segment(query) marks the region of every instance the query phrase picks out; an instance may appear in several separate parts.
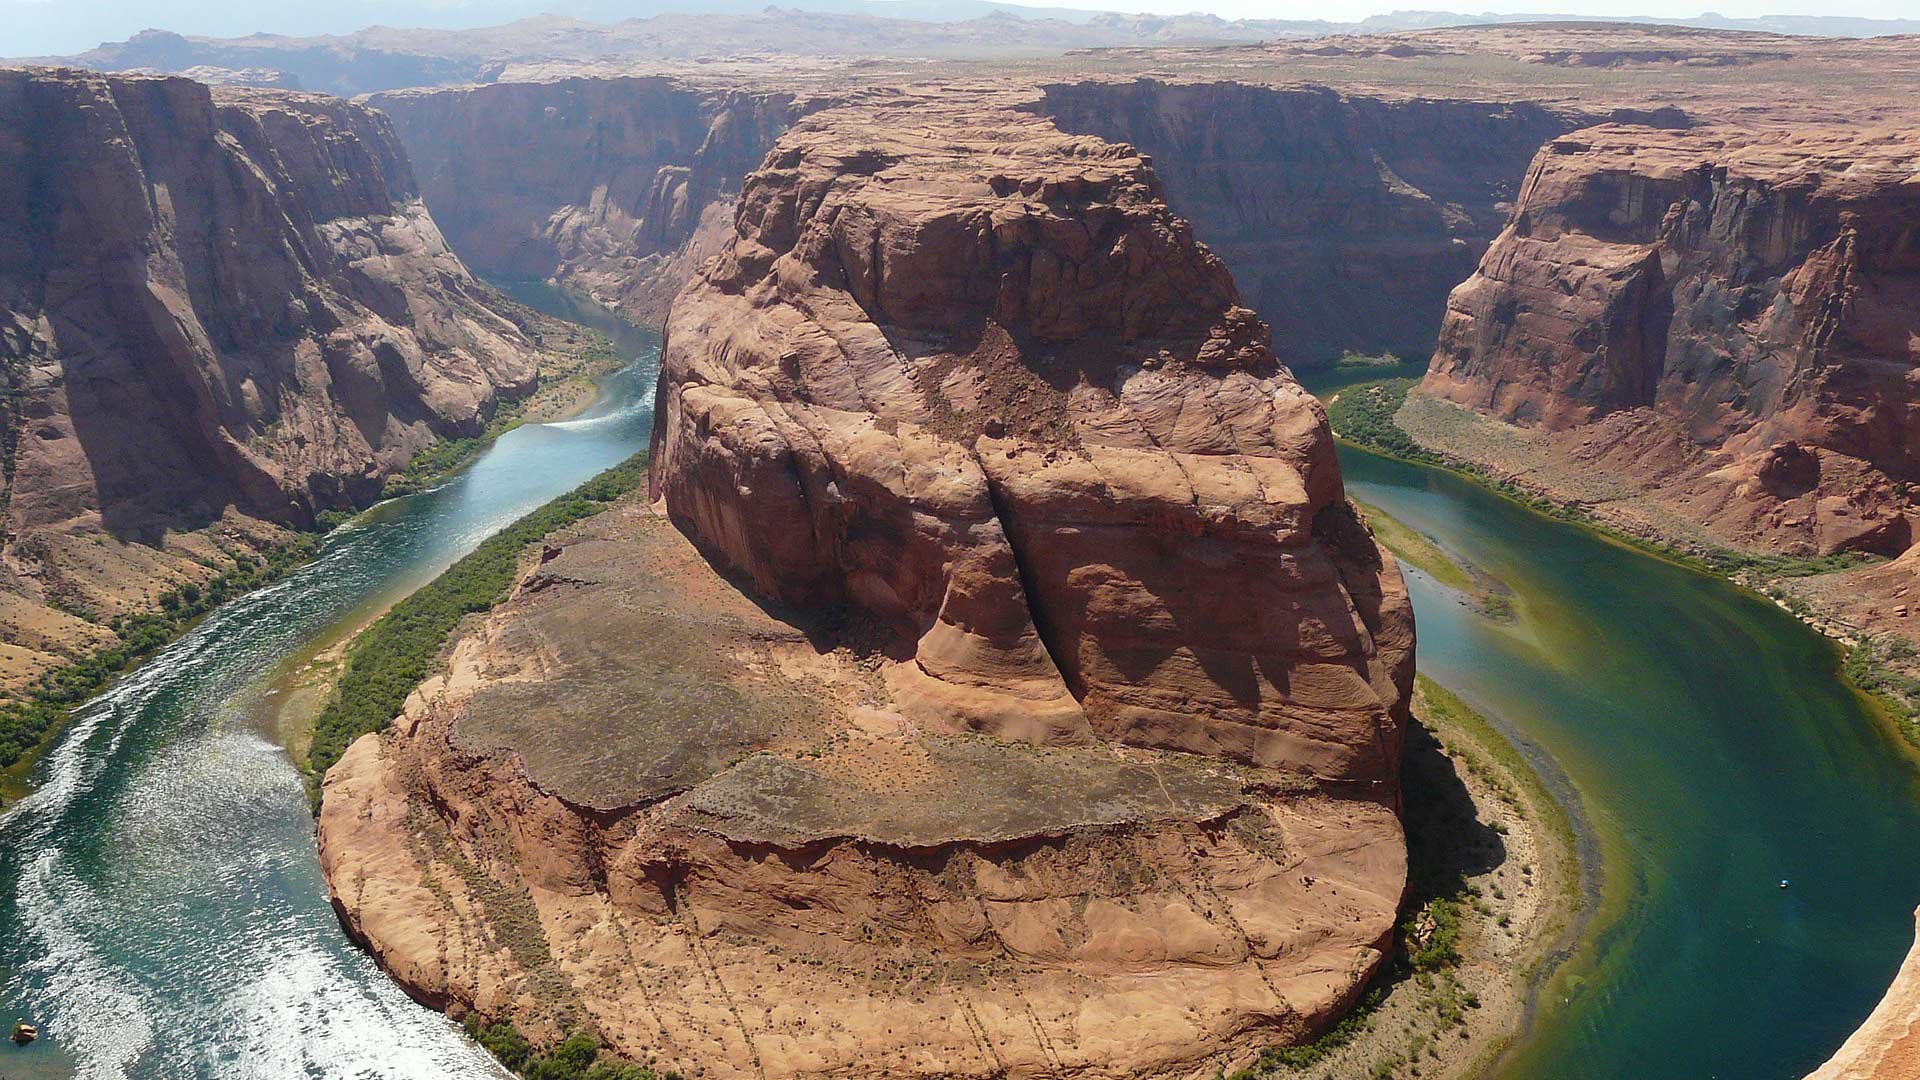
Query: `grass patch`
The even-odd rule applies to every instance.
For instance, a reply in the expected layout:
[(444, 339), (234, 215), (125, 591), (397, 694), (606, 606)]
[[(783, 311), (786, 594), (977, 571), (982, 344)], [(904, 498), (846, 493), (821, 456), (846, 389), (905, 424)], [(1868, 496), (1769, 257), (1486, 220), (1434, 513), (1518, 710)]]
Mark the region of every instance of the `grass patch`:
[(465, 1027), (471, 1037), (509, 1069), (526, 1080), (683, 1080), (677, 1071), (656, 1072), (651, 1066), (612, 1061), (601, 1057), (604, 1047), (599, 1038), (590, 1032), (575, 1031), (551, 1047), (537, 1048), (510, 1022), (483, 1024), (469, 1018)]
[(339, 683), (316, 719), (307, 764), (312, 777), (322, 776), (360, 735), (384, 729), (399, 712), (407, 696), (426, 676), (460, 620), (469, 614), (490, 610), (504, 599), (515, 578), (522, 549), (557, 530), (598, 513), (615, 500), (637, 489), (645, 479), (646, 457), (644, 451), (525, 516), (488, 539), (430, 583), (405, 598), (374, 623), (349, 647)]
[(1873, 699), (1892, 719), (1904, 738), (1916, 747), (1920, 747), (1920, 678), (1912, 674), (1920, 665), (1920, 651), (1907, 639), (1890, 635), (1864, 637), (1848, 651), (1843, 672), (1850, 683)]
[(116, 618), (108, 624), (118, 638), (113, 644), (41, 675), (24, 698), (0, 703), (0, 768), (12, 767), (38, 750), (64, 723), (71, 709), (95, 695), (115, 678), (173, 641), (201, 616), (224, 601), (277, 580), (312, 558), (318, 542), (316, 535), (302, 533), (286, 543), (270, 547), (258, 554), (233, 554), (234, 565), (204, 584), (188, 583), (161, 594), (157, 610)]
[(1406, 460), (1435, 465), (1447, 464), (1438, 456), (1420, 446), (1393, 420), (1418, 380), (1410, 378), (1396, 378), (1351, 385), (1342, 390), (1327, 408), (1332, 428), (1338, 436), (1370, 449)]

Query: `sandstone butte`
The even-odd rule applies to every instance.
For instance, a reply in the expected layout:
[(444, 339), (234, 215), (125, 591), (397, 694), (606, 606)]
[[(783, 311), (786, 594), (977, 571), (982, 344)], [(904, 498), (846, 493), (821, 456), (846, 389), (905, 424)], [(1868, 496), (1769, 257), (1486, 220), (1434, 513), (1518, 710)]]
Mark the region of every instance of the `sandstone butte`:
[(728, 1076), (1183, 1075), (1322, 1028), (1349, 1007), (1388, 949), (1406, 874), (1397, 771), (1413, 661), (1412, 613), (1397, 569), (1346, 502), (1324, 412), (1281, 365), (1223, 265), (1167, 207), (1150, 163), (1132, 147), (1065, 132), (1012, 97), (983, 92), (862, 102), (801, 119), (743, 183), (731, 237), (671, 305), (650, 477), (656, 501), (614, 510), (554, 538), (503, 605), (461, 640), (387, 736), (364, 736), (328, 775), (318, 830), (323, 864), (345, 923), (413, 995), (453, 1013), (510, 1018), (537, 1037), (589, 1023), (622, 1052)]
[(419, 449), (441, 437), (478, 434), (499, 399), (533, 389), (539, 357), (526, 335), (448, 249), (417, 193), (406, 157), (385, 118), (367, 108), (316, 95), (208, 87), (183, 78), (113, 76), (59, 69), (0, 69), (0, 446), (4, 446), (4, 549), (0, 571), (0, 687), (16, 691), (42, 671), (114, 640), (108, 620), (151, 608), (159, 591), (207, 578), (321, 511), (363, 503)]

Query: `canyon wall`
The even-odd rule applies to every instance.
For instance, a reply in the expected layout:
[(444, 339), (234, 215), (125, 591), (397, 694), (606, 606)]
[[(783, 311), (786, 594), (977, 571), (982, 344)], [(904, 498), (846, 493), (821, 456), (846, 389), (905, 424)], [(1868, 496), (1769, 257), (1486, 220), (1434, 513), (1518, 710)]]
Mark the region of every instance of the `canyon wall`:
[(1418, 358), (1430, 354), (1449, 291), (1467, 277), (1509, 216), (1527, 165), (1542, 144), (1586, 122), (1578, 113), (1526, 103), (1372, 97), (1322, 88), (1279, 88), (1231, 82), (1175, 84), (1143, 80), (1050, 85), (1039, 107), (1066, 129), (1133, 144), (1150, 153), (1174, 208), (1193, 222), (1197, 234), (1231, 267), (1250, 304), (1271, 322), (1283, 361), (1303, 368), (1334, 362), (1345, 352)]
[(641, 323), (662, 323), (671, 297), (725, 238), (740, 181), (795, 119), (822, 104), (787, 92), (698, 89), (671, 78), (580, 78), (439, 90), (409, 90), (374, 95), (365, 100), (391, 117), (420, 175), (423, 194), (452, 245), (471, 266), (492, 276), (556, 278), (595, 296)]
[[(1130, 143), (1150, 152), (1173, 205), (1232, 268), (1253, 307), (1271, 315), (1282, 360), (1302, 367), (1330, 363), (1345, 352), (1428, 355), (1450, 289), (1464, 279), (1507, 218), (1527, 163), (1542, 143), (1593, 118), (1523, 103), (1391, 99), (1233, 83), (1169, 84), (1145, 80), (1052, 85), (1031, 105), (1067, 130)], [(461, 257), (485, 273), (560, 277), (647, 322), (663, 321), (668, 301), (727, 236), (737, 185), (782, 131), (811, 110), (880, 92), (870, 89), (811, 97), (788, 92), (703, 89), (669, 78), (574, 78), (461, 89), (397, 91), (366, 99), (391, 115), (420, 172), (427, 201)]]
[(1425, 390), (1514, 424), (1538, 428), (1568, 445), (1598, 436), (1626, 450), (1617, 466), (1630, 475), (1660, 476), (1677, 508), (1734, 541), (1802, 550), (1860, 549), (1896, 553), (1910, 544), (1913, 507), (1904, 493), (1920, 472), (1920, 213), (1920, 145), (1897, 131), (1849, 126), (1754, 132), (1717, 127), (1684, 132), (1605, 124), (1556, 139), (1535, 158), (1512, 221), (1451, 299)]
[(363, 737), (327, 776), (320, 825), (322, 858), (343, 920), (413, 994), (453, 1013), (510, 1018), (540, 1037), (587, 1017), (621, 1053), (718, 1076), (1129, 1076), (1197, 1073), (1322, 1029), (1348, 1008), (1387, 954), (1406, 874), (1398, 769), (1413, 664), (1413, 616), (1399, 572), (1346, 500), (1325, 413), (1280, 364), (1224, 266), (1165, 205), (1158, 176), (1134, 148), (1063, 132), (1007, 94), (896, 95), (802, 119), (746, 179), (731, 237), (671, 307), (651, 459), (652, 506), (636, 501), (550, 539), (505, 604), (463, 638), (388, 735)]
[(448, 249), (418, 196), (404, 153), (383, 116), (334, 99), (255, 90), (217, 91), (186, 79), (107, 76), (51, 69), (0, 69), (0, 347), (5, 520), (4, 681), (10, 686), (71, 651), (111, 638), (105, 620), (150, 605), (159, 588), (200, 580), (273, 531), (258, 523), (309, 524), (317, 511), (363, 504), (417, 450), (440, 437), (478, 434), (500, 397), (532, 389), (536, 350)]

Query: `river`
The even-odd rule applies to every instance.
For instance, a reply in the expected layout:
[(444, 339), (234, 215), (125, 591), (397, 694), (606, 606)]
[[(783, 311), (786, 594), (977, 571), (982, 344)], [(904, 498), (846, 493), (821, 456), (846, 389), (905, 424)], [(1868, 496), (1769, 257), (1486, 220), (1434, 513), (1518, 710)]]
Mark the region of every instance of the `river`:
[[(1820, 1062), (1869, 1010), (1907, 950), (1920, 876), (1909, 842), (1920, 833), (1920, 792), (1908, 760), (1838, 679), (1833, 647), (1775, 608), (1723, 583), (1603, 542), (1446, 474), (1345, 450), (1350, 489), (1514, 588), (1516, 620), (1493, 622), (1419, 574), (1411, 574), (1423, 670), (1477, 706), (1568, 782), (1603, 854), (1598, 910), (1503, 1072), (1509, 1078), (1792, 1080)], [(0, 1048), (0, 1075), (15, 1080), (66, 1078), (496, 1077), (500, 1072), (445, 1019), (408, 1001), (343, 935), (327, 903), (300, 777), (261, 715), (277, 671), (433, 575), (496, 529), (645, 445), (658, 343), (545, 289), (519, 289), (521, 298), (610, 330), (635, 363), (606, 380), (602, 401), (578, 420), (518, 428), (441, 489), (383, 505), (329, 537), (316, 561), (279, 584), (229, 604), (81, 711), (39, 766), (40, 789), (0, 817), (0, 1018), (33, 1017), (47, 1036), (27, 1049)]]
[(1483, 711), (1515, 740), (1548, 757), (1571, 784), (1602, 854), (1600, 902), (1570, 960), (1545, 987), (1534, 1023), (1500, 1073), (1511, 1080), (1701, 1080), (1792, 1080), (1819, 1065), (1870, 1012), (1912, 942), (1914, 906), (1920, 902), (1920, 797), (1911, 758), (1839, 678), (1836, 648), (1775, 606), (1720, 580), (1646, 557), (1535, 513), (1451, 474), (1342, 449), (1349, 490), (1514, 588), (1518, 618), (1493, 622), (1418, 572), (1408, 573), (1418, 622), (1420, 669)]
[(80, 710), (38, 768), (39, 788), (0, 820), (0, 1020), (31, 1016), (45, 1036), (24, 1050), (0, 1045), (0, 1078), (367, 1078), (426, 1080), (505, 1075), (448, 1020), (408, 1000), (343, 934), (327, 900), (301, 777), (258, 708), (282, 663), (432, 577), (497, 529), (646, 446), (659, 340), (551, 289), (519, 285), (508, 290), (530, 304), (602, 328), (634, 362), (603, 381), (600, 401), (573, 421), (517, 427), (442, 488), (382, 505), (329, 536), (315, 561), (275, 585), (222, 606), (184, 637)]

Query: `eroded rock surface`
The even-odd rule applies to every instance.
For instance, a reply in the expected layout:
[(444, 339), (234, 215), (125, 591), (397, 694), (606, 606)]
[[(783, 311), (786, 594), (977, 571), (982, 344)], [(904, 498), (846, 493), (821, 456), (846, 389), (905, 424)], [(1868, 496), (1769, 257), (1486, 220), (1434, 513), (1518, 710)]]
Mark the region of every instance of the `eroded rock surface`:
[(917, 646), (900, 684), (941, 716), (963, 708), (975, 728), (1045, 742), (1101, 737), (1301, 766), (1328, 780), (1391, 786), (1397, 753), (1383, 718), (1401, 697), (1411, 643), (1399, 584), (1345, 502), (1323, 411), (1274, 360), (1265, 324), (1240, 304), (1229, 274), (1160, 200), (1157, 180), (1132, 148), (1062, 135), (1047, 121), (1003, 112), (978, 121), (948, 113), (922, 134), (907, 119), (936, 105), (848, 110), (793, 132), (749, 181), (734, 242), (676, 301), (667, 333), (652, 464), (652, 486), (678, 524), (773, 598), (798, 605), (857, 604)]
[(1430, 354), (1450, 290), (1465, 279), (1509, 217), (1527, 164), (1545, 141), (1599, 118), (1591, 113), (1510, 102), (1423, 98), (1403, 100), (1318, 87), (1270, 87), (1239, 82), (1179, 83), (1140, 80), (1128, 83), (1096, 81), (1048, 86), (1042, 108), (1065, 128), (1132, 144), (1151, 153), (1175, 211), (1192, 221), (1199, 236), (1228, 264), (1250, 304), (1272, 324), (1281, 357), (1295, 365), (1328, 364), (1347, 352), (1418, 359)]
[(1920, 372), (1920, 142), (1902, 130), (1819, 128), (1756, 132), (1713, 128), (1682, 132), (1606, 124), (1554, 140), (1536, 158), (1513, 221), (1451, 300), (1425, 390), (1511, 422), (1566, 434), (1567, 454), (1591, 453), (1584, 431), (1608, 427), (1625, 474), (1661, 477), (1682, 512), (1736, 541), (1803, 551), (1854, 549), (1895, 553), (1910, 545), (1914, 508), (1902, 492), (1920, 473)]
[(745, 182), (733, 239), (672, 307), (651, 475), (659, 503), (613, 511), (558, 537), (388, 736), (361, 739), (328, 777), (320, 829), (323, 857), (343, 917), (406, 986), (438, 1006), (512, 1018), (538, 1033), (590, 1021), (620, 1049), (731, 1075), (1150, 1075), (1187, 1071), (1323, 1027), (1346, 1008), (1385, 954), (1405, 876), (1397, 770), (1412, 667), (1412, 616), (1398, 572), (1346, 503), (1323, 412), (1274, 359), (1263, 322), (1240, 305), (1230, 276), (1161, 200), (1157, 178), (1133, 148), (1074, 135), (988, 95), (834, 109), (800, 122)]
[(370, 96), (366, 102), (390, 116), (420, 174), (422, 191), (451, 242), (468, 263), (489, 274), (537, 278), (556, 277), (639, 321), (660, 324), (673, 296), (731, 233), (732, 207), (742, 179), (795, 120), (827, 102), (789, 90), (704, 89), (664, 76), (629, 78), (574, 78), (438, 90), (406, 90)]
[(335, 99), (259, 90), (218, 90), (181, 78), (126, 77), (47, 69), (0, 69), (0, 346), (6, 547), (0, 614), (8, 686), (111, 636), (100, 621), (149, 606), (159, 589), (203, 578), (275, 532), (260, 522), (307, 524), (317, 512), (369, 498), (416, 451), (439, 437), (478, 434), (500, 396), (526, 393), (536, 380), (537, 351), (449, 250), (416, 193), (406, 157), (382, 116)]

